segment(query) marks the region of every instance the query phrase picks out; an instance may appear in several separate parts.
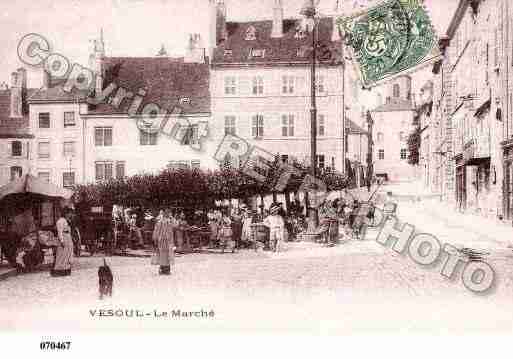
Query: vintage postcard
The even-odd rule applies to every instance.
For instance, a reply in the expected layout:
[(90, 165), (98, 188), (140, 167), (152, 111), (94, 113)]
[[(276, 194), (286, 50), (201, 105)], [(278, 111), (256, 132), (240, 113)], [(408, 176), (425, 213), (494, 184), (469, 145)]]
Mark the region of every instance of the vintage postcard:
[(88, 0), (5, 1), (0, 11), (0, 259), (0, 343), (11, 333), (66, 332), (69, 336), (41, 336), (36, 345), (39, 352), (73, 352), (75, 335), (94, 332), (105, 336), (122, 331), (168, 333), (271, 333), (281, 334), (512, 333), (513, 316), (508, 309), (513, 293), (513, 78), (511, 49), (513, 4), (507, 0)]

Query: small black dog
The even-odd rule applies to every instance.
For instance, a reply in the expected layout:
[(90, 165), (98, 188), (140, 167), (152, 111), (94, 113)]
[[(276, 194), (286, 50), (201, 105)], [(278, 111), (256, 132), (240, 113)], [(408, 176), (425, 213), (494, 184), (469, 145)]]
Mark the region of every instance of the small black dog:
[(110, 268), (107, 264), (105, 257), (104, 260), (104, 264), (98, 268), (99, 286), (99, 291), (100, 299), (103, 299), (104, 296), (108, 296), (111, 297), (112, 295), (113, 280), (113, 276), (112, 272)]

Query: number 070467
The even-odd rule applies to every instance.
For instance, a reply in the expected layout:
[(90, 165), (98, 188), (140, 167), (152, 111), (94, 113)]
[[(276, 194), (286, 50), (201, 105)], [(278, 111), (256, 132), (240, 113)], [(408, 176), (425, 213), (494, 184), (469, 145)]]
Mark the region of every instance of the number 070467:
[(69, 350), (72, 342), (68, 341), (57, 342), (51, 341), (42, 341), (44, 342), (40, 342), (40, 349), (43, 350)]

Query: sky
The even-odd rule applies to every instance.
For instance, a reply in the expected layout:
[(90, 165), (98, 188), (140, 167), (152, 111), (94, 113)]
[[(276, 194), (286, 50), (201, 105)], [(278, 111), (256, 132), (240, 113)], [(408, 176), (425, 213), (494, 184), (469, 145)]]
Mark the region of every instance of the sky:
[[(52, 51), (62, 54), (72, 61), (87, 67), (88, 61), (90, 40), (98, 37), (101, 28), (103, 28), (107, 56), (155, 56), (163, 43), (170, 56), (184, 54), (188, 33), (199, 33), (207, 45), (209, 34), (208, 0), (36, 0), (19, 0), (13, 1), (1, 0), (0, 13), (0, 80), (9, 83), (10, 73), (22, 65), (17, 56), (17, 44), (22, 37), (29, 33), (39, 33), (49, 40)], [(225, 0), (227, 12), (228, 21), (262, 19), (271, 19), (274, 0)], [(425, 0), (425, 4), (431, 15), (433, 23), (439, 34), (444, 34), (459, 0)], [(304, 0), (283, 0), (285, 11), (285, 17), (298, 17), (299, 11)], [(37, 87), (41, 86), (41, 69), (28, 69), (28, 87)], [(332, 14), (337, 0), (320, 0), (319, 7), (321, 14)], [(351, 7), (355, 0), (338, 0), (341, 8)], [(356, 0), (363, 4), (372, 4), (373, 0)]]

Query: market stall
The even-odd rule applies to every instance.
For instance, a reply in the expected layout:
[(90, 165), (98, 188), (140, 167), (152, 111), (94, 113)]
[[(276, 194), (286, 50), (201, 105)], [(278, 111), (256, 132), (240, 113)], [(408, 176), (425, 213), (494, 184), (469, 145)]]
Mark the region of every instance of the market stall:
[(57, 243), (55, 236), (55, 223), (60, 215), (60, 210), (72, 197), (73, 191), (65, 189), (39, 179), (31, 175), (27, 174), (5, 185), (0, 188), (0, 244), (3, 255), (8, 261), (10, 265), (25, 269), (30, 269), (42, 263), (44, 259), (43, 250), (54, 247)]

